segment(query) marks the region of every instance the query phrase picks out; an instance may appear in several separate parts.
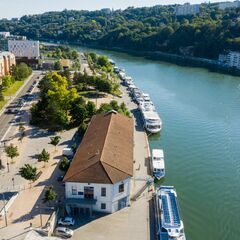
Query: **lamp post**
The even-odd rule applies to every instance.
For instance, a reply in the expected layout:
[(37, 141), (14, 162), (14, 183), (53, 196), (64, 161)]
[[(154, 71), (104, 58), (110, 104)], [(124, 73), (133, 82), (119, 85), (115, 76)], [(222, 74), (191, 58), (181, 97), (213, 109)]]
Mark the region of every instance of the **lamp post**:
[(8, 174), (10, 172), (8, 159), (7, 157), (7, 164)]
[(14, 177), (12, 178), (13, 188), (15, 187), (15, 181)]

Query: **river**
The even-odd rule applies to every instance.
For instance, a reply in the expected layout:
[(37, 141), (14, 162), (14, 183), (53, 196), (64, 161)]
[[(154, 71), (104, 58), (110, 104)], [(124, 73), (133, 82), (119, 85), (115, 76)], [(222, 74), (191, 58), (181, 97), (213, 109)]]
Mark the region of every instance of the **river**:
[[(134, 57), (127, 54), (109, 51), (93, 50), (97, 53), (107, 55), (115, 61), (119, 67), (125, 68), (128, 75), (132, 76), (137, 86), (145, 92), (149, 93), (163, 121), (163, 129), (160, 135), (153, 136), (149, 138), (151, 148), (163, 148), (165, 153), (166, 171), (166, 178), (163, 185), (174, 185), (177, 190), (179, 202), (184, 223), (187, 240), (240, 240), (240, 234), (240, 78), (210, 72), (204, 69), (184, 67), (157, 61), (148, 60), (140, 57)], [(79, 48), (85, 52), (91, 49)]]

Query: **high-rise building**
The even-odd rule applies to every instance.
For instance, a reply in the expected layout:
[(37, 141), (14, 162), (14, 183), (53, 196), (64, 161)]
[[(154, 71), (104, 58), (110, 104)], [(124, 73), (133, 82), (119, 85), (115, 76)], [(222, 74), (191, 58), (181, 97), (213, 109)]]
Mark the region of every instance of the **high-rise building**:
[(240, 7), (240, 1), (238, 0), (237, 1), (231, 2), (230, 1), (226, 2), (222, 2), (218, 3), (218, 5), (219, 9), (224, 10), (228, 8), (236, 8)]
[(200, 4), (196, 4), (192, 5), (189, 3), (184, 3), (186, 4), (176, 6), (175, 11), (177, 16), (192, 15), (194, 15), (200, 12)]
[(13, 53), (16, 57), (17, 58), (23, 58), (34, 59), (38, 59), (40, 55), (39, 45), (39, 41), (23, 40), (9, 40), (8, 43), (8, 50)]
[(11, 72), (12, 66), (16, 65), (16, 62), (14, 54), (13, 54), (9, 52), (0, 52), (0, 77), (2, 76), (9, 75)]

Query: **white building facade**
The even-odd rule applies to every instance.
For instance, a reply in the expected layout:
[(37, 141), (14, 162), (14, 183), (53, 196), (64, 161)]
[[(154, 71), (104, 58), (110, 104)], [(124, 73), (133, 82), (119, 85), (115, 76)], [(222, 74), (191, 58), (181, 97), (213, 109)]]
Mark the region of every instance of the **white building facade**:
[(0, 36), (2, 36), (4, 38), (10, 37), (10, 32), (0, 32)]
[(17, 58), (24, 58), (33, 59), (37, 59), (40, 57), (39, 42), (40, 41), (22, 40), (8, 40), (8, 50), (14, 54)]
[(194, 4), (192, 5), (188, 3), (184, 3), (186, 4), (176, 6), (175, 11), (177, 16), (192, 15), (194, 15), (200, 12), (200, 4)]
[(236, 8), (240, 7), (240, 1), (235, 1), (231, 2), (230, 1), (226, 2), (221, 2), (218, 4), (219, 8), (219, 9), (224, 10), (228, 8)]
[(11, 72), (12, 67), (17, 64), (16, 63), (15, 55), (10, 52), (3, 51), (5, 52), (0, 52), (0, 77), (7, 75), (9, 75)]
[(65, 196), (68, 200), (67, 202), (71, 207), (73, 209), (68, 209), (74, 212), (75, 209), (80, 207), (84, 209), (88, 204), (92, 211), (111, 213), (115, 212), (123, 208), (128, 206), (130, 203), (130, 190), (131, 178), (129, 178), (114, 184), (107, 184), (85, 183), (77, 183), (67, 182), (65, 185)]
[(219, 61), (222, 63), (227, 65), (231, 67), (235, 67), (239, 69), (240, 69), (240, 52), (232, 51), (231, 51), (226, 54), (220, 54), (219, 57)]

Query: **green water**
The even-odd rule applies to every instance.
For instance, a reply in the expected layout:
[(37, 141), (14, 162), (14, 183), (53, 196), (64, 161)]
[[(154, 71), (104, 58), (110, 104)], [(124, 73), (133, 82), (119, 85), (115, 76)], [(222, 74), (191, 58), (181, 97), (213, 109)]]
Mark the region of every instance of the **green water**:
[(203, 69), (183, 67), (161, 62), (148, 60), (119, 53), (107, 51), (94, 51), (107, 55), (116, 61), (117, 65), (126, 69), (127, 74), (133, 77), (136, 84), (145, 92), (149, 93), (163, 121), (163, 129), (160, 135), (149, 137), (151, 148), (163, 148), (165, 153), (166, 169), (167, 176), (164, 185), (172, 185), (176, 187), (185, 228), (187, 240), (240, 240), (240, 234), (240, 78), (209, 72)]

